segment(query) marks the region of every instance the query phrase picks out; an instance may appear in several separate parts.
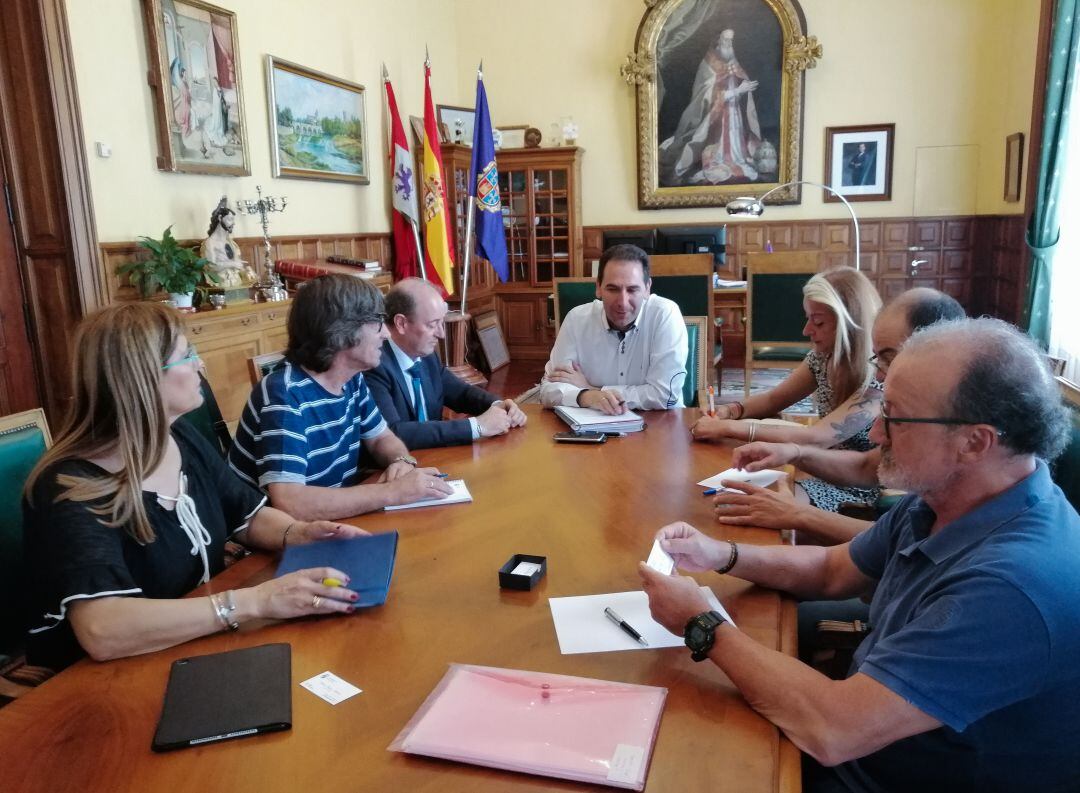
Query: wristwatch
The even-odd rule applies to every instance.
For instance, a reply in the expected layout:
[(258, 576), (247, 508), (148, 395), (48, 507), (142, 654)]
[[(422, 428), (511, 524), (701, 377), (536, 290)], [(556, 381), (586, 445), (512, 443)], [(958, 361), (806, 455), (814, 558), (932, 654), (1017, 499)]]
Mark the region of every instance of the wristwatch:
[(391, 464), (398, 462), (404, 462), (414, 467), (417, 467), (418, 463), (417, 459), (413, 456), (409, 454), (404, 454), (397, 457), (393, 460)]
[(685, 626), (684, 633), (685, 644), (692, 652), (692, 660), (700, 662), (706, 659), (714, 644), (715, 638), (715, 630), (726, 621), (717, 611), (706, 611), (690, 619)]

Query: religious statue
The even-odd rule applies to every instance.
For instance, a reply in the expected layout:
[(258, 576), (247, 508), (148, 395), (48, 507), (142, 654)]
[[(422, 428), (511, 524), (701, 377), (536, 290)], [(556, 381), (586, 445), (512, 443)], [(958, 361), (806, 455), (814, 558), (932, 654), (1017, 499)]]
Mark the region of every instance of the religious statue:
[(235, 223), (235, 212), (228, 207), (226, 197), (223, 196), (211, 216), (207, 239), (202, 242), (201, 255), (211, 263), (211, 268), (218, 279), (218, 286), (226, 289), (250, 286), (258, 280), (256, 275), (247, 262), (240, 258), (240, 249), (231, 236)]

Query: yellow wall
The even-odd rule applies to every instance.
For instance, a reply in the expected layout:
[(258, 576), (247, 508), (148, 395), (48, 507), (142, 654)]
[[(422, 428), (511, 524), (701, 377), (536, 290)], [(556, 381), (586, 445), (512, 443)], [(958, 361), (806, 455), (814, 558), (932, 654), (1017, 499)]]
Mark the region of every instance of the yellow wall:
[[(68, 0), (67, 5), (99, 240), (111, 241), (158, 233), (172, 222), (179, 237), (201, 237), (211, 209), (223, 193), (233, 199), (253, 196), (256, 183), (269, 193), (289, 196), (289, 210), (273, 219), (272, 234), (389, 230), (380, 63), (388, 63), (403, 115), (421, 115), (423, 45), (431, 46), (435, 103), (472, 105), (476, 62), (481, 58), (496, 124), (531, 123), (549, 137), (552, 122), (569, 114), (580, 127), (584, 158), (583, 216), (586, 224), (717, 221), (719, 209), (639, 211), (636, 204), (635, 92), (617, 74), (632, 45), (645, 4), (633, 0), (502, 0), (492, 3), (469, 0), (217, 0), (237, 13), (252, 176), (243, 178), (169, 174), (157, 171), (153, 115), (139, 0)], [(1040, 0), (802, 0), (810, 31), (824, 46), (824, 58), (807, 74), (802, 175), (822, 179), (825, 126), (893, 122), (897, 129), (892, 201), (857, 205), (862, 216), (1021, 212), (1021, 205), (1002, 202), (1005, 135), (1029, 128)], [(366, 85), (372, 185), (366, 186), (271, 178), (265, 76), (266, 53)], [(844, 217), (843, 206), (823, 203), (819, 190), (806, 188), (801, 206), (770, 208), (773, 218)], [(112, 158), (100, 159), (93, 150), (96, 140), (112, 145)], [(256, 236), (257, 223), (244, 218), (237, 233)]]

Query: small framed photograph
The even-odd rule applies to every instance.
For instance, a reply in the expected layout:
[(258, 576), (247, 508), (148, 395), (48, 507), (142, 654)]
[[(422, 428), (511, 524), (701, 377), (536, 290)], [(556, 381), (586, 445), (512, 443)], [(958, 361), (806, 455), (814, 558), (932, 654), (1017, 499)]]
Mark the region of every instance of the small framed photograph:
[(1024, 141), (1024, 136), (1022, 132), (1017, 132), (1006, 137), (1006, 145), (1005, 174), (1004, 199), (1007, 202), (1019, 202), (1021, 189), (1023, 165)]
[(530, 125), (511, 125), (509, 126), (500, 126), (496, 128), (501, 135), (500, 148), (504, 149), (513, 148), (525, 148), (525, 133)]
[(509, 364), (510, 357), (496, 312), (489, 311), (476, 315), (473, 319), (474, 328), (476, 332), (488, 366), (489, 374)]
[(473, 108), (442, 105), (437, 105), (438, 120), (448, 126), (449, 138), (447, 142), (468, 145), (472, 146), (475, 112)]
[(410, 125), (415, 138), (415, 142), (420, 146), (422, 146), (425, 135), (424, 121), (422, 117), (416, 116), (410, 116)]
[[(826, 127), (825, 142), (825, 170), (824, 183), (850, 201), (891, 201), (892, 164), (895, 129), (895, 124), (877, 124), (873, 125), (834, 127)], [(825, 202), (840, 202), (835, 195), (826, 193)]]

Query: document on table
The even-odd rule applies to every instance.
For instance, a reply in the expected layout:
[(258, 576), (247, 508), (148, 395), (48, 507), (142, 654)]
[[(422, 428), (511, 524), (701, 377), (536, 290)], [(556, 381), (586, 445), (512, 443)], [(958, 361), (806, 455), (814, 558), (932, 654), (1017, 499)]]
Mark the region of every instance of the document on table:
[(458, 503), (472, 502), (473, 498), (466, 485), (464, 480), (451, 480), (446, 483), (453, 489), (452, 493), (444, 498), (433, 498), (407, 504), (395, 505), (385, 507), (386, 511), (402, 510), (430, 506), (439, 506)]
[[(685, 645), (683, 637), (672, 633), (651, 618), (646, 594), (642, 591), (626, 592), (574, 597), (550, 598), (549, 602), (561, 652), (568, 654), (677, 647)], [(611, 608), (629, 625), (639, 632), (649, 644), (645, 648), (605, 616), (604, 608)], [(711, 609), (717, 611), (735, 625), (711, 589), (702, 585), (701, 590)]]
[(755, 472), (749, 472), (742, 470), (731, 468), (697, 483), (704, 487), (722, 489), (721, 481), (733, 481), (749, 483), (761, 487), (767, 487), (775, 482), (785, 474), (781, 471), (770, 469)]

